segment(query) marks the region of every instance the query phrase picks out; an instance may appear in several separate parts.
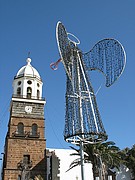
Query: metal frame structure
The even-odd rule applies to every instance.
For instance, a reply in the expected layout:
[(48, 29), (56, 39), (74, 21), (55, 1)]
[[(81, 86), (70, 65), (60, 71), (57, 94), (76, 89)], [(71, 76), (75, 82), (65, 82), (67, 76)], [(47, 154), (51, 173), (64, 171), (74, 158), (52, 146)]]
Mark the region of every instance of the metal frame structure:
[[(81, 154), (81, 162), (82, 180), (84, 180), (84, 174), (83, 170), (84, 162), (84, 156), (83, 149), (84, 143), (94, 143), (101, 142), (107, 140), (107, 135), (102, 122), (96, 101), (96, 98), (89, 77), (88, 70), (98, 70), (104, 74), (106, 78), (106, 86), (108, 87), (112, 85), (119, 77), (122, 73), (125, 66), (126, 57), (125, 56), (125, 52), (121, 44), (117, 40), (113, 39), (104, 39), (100, 41), (87, 53), (83, 53), (78, 47), (80, 43), (79, 39), (72, 34), (67, 32), (64, 26), (61, 22), (57, 22), (56, 34), (58, 46), (61, 58), (55, 63), (51, 63), (51, 68), (56, 69), (60, 60), (63, 64), (66, 72), (67, 77), (66, 86), (66, 109), (65, 122), (64, 139), (68, 142), (76, 144), (80, 146)], [(69, 34), (73, 39), (69, 38)]]

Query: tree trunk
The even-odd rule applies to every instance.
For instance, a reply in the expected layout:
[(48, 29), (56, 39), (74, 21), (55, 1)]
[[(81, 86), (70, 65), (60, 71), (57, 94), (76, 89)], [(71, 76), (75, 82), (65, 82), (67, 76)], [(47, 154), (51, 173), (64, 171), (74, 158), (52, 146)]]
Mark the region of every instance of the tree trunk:
[(93, 180), (96, 180), (96, 175), (97, 175), (96, 171), (96, 167), (93, 163), (92, 165), (92, 169), (93, 175)]

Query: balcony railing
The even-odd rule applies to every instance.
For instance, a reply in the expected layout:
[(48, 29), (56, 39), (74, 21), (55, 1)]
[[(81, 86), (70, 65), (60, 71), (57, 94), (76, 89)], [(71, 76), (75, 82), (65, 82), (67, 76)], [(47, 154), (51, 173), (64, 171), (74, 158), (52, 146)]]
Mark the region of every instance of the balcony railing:
[(26, 95), (20, 95), (14, 94), (13, 93), (12, 98), (16, 98), (27, 99), (31, 99), (38, 100), (45, 101), (45, 98), (41, 97), (31, 96), (30, 97)]
[(21, 132), (15, 131), (12, 133), (12, 137), (25, 137), (26, 136), (26, 132)]
[(40, 136), (40, 132), (35, 133), (29, 132), (28, 131), (27, 136), (30, 138), (39, 138)]
[(40, 132), (35, 133), (29, 132), (31, 131), (28, 132), (26, 131), (22, 133), (17, 132), (19, 131), (15, 131), (12, 133), (12, 137), (19, 137), (32, 138), (39, 138), (40, 136)]

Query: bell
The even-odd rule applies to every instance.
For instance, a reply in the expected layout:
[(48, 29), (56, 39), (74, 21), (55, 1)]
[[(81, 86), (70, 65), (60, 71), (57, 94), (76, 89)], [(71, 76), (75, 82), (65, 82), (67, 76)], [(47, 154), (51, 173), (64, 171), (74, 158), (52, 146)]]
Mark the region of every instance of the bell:
[(28, 88), (27, 91), (27, 93), (31, 93), (32, 92), (31, 88)]

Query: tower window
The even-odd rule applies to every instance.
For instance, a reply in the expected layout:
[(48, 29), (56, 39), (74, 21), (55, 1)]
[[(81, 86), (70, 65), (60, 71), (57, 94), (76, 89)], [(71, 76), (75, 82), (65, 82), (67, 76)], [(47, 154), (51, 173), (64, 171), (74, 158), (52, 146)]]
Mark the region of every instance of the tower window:
[(40, 92), (41, 91), (37, 90), (37, 99), (41, 98), (40, 97)]
[(23, 155), (23, 162), (26, 166), (27, 165), (30, 163), (30, 155)]
[(21, 81), (18, 81), (18, 85), (21, 85)]
[(17, 90), (17, 95), (21, 95), (21, 87), (18, 87)]
[(32, 83), (32, 81), (28, 80), (27, 82), (30, 86)]
[(18, 128), (17, 126), (18, 130), (18, 134), (20, 135), (24, 135), (24, 124), (20, 122), (19, 124), (18, 122)]
[(36, 124), (32, 124), (32, 136), (37, 136), (38, 125)]
[(37, 83), (37, 87), (40, 87), (40, 85), (41, 84)]
[(32, 94), (32, 88), (31, 87), (27, 87), (27, 98), (31, 98)]
[[(17, 165), (19, 170), (20, 169), (21, 171), (25, 170), (29, 170), (32, 166), (32, 161), (30, 161), (30, 155), (23, 155), (23, 160), (21, 160)], [(21, 179), (25, 179), (30, 179), (28, 178), (28, 174), (26, 175), (25, 173), (26, 176), (23, 178), (22, 178), (22, 174), (21, 176)], [(19, 177), (19, 176), (18, 175), (18, 177)]]

